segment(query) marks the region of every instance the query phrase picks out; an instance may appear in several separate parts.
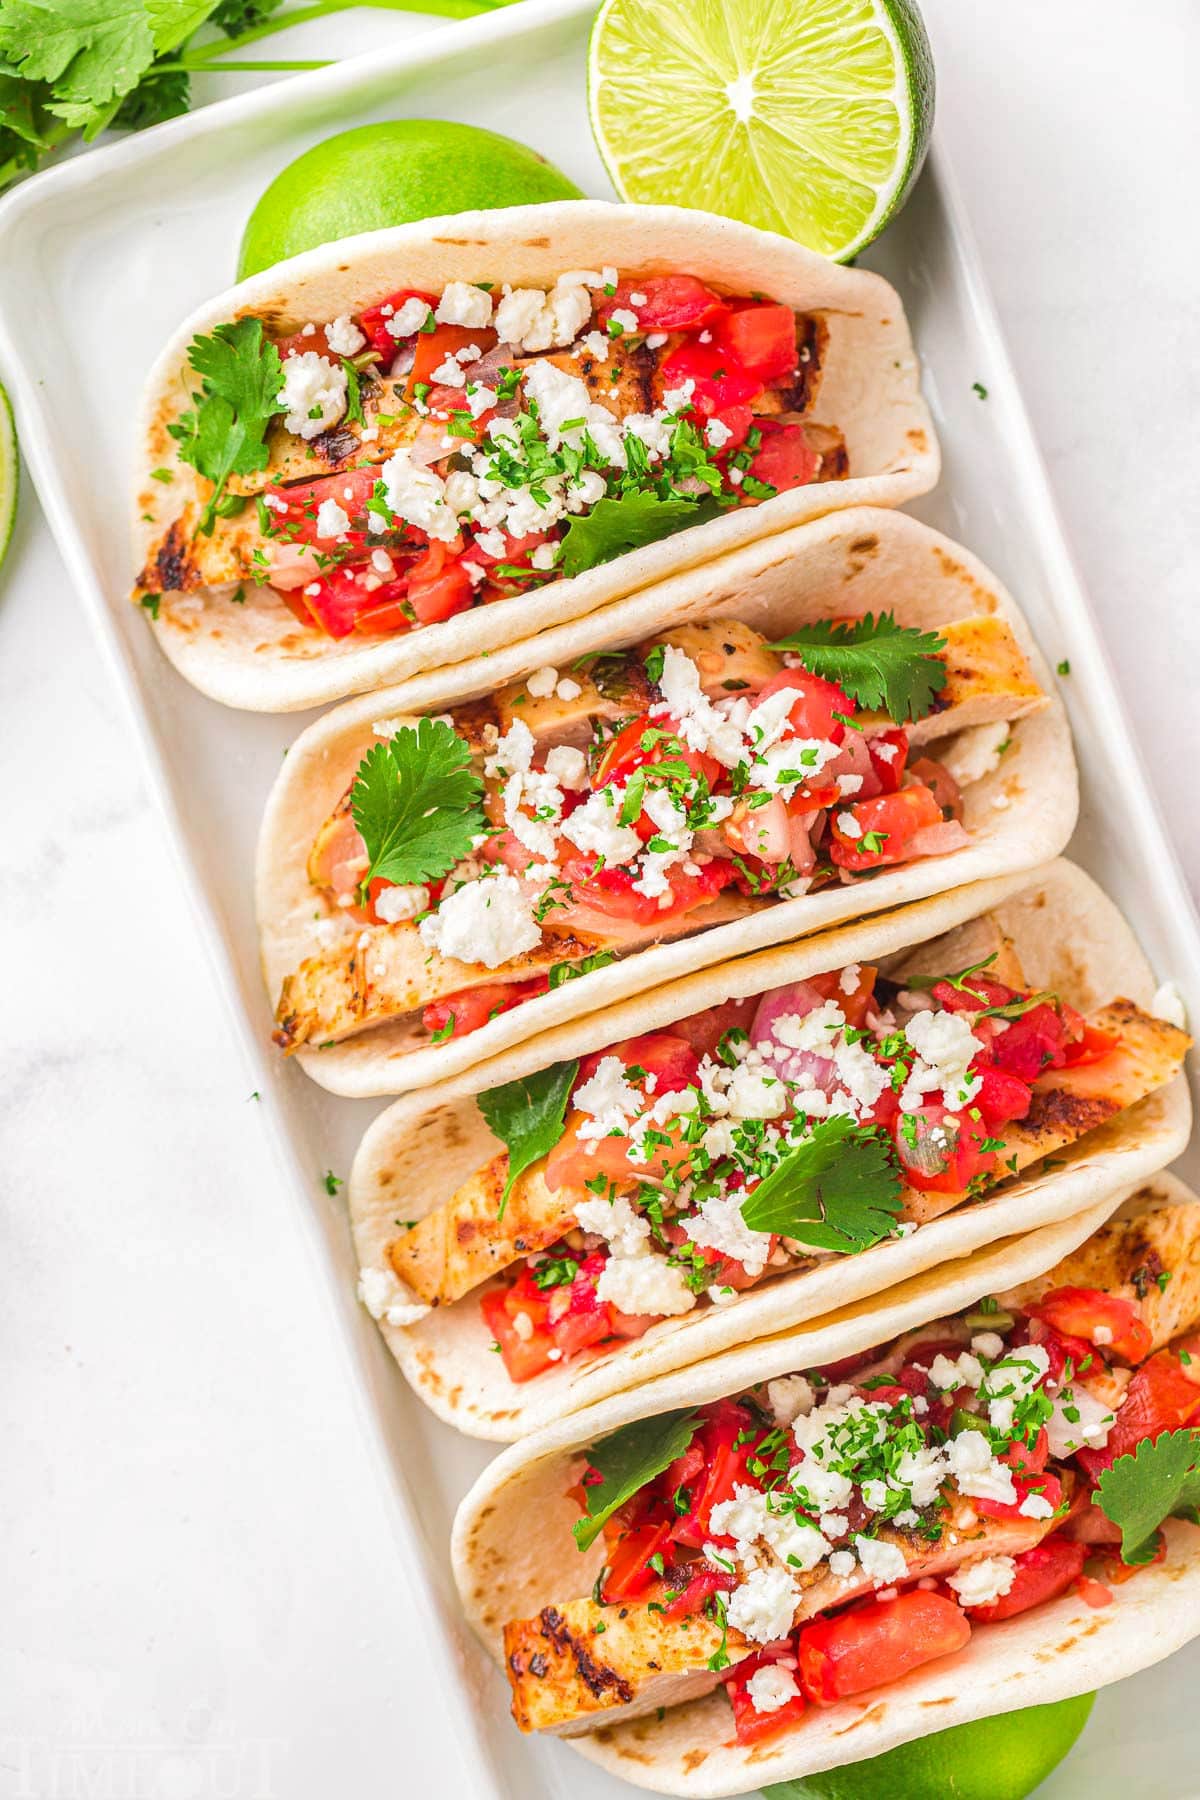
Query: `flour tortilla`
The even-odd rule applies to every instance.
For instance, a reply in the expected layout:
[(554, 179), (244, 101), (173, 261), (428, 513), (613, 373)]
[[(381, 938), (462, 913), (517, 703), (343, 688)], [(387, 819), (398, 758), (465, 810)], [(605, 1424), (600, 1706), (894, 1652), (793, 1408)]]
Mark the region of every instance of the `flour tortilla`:
[(324, 1048), (299, 1051), (300, 1064), (324, 1087), (350, 1098), (399, 1093), (451, 1077), (558, 1024), (704, 966), (976, 880), (1038, 866), (1064, 849), (1078, 808), (1077, 779), (1068, 726), (1050, 674), (1021, 613), (994, 576), (964, 549), (903, 513), (859, 508), (774, 536), (521, 646), (341, 706), (310, 726), (290, 749), (268, 802), (258, 849), (257, 900), (263, 967), (272, 1006), (287, 974), (324, 947), (322, 918), (346, 922), (309, 884), (305, 866), (313, 840), (374, 741), (373, 724), (442, 711), (548, 664), (562, 670), (588, 652), (633, 644), (687, 620), (738, 618), (776, 639), (817, 618), (893, 610), (903, 624), (928, 629), (975, 615), (994, 614), (1007, 621), (1049, 700), (1043, 708), (1016, 721), (1000, 767), (965, 790), (965, 822), (972, 839), (963, 849), (790, 901), (777, 901), (748, 917), (625, 957), (522, 1004), (461, 1039), (433, 1046), (406, 1021), (397, 1021)]
[[(491, 1087), (670, 1023), (707, 1007), (858, 962), (884, 967), (990, 910), (1013, 942), (1031, 988), (1052, 988), (1084, 1013), (1122, 995), (1149, 1009), (1157, 984), (1124, 918), (1088, 876), (1061, 860), (1034, 876), (1006, 877), (713, 968), (552, 1030), (533, 1042), (422, 1094), (405, 1096), (380, 1115), (363, 1138), (349, 1180), (349, 1207), (359, 1264), (382, 1270), (397, 1218), (418, 1219), (449, 1199), (463, 1181), (501, 1148), (481, 1117), (474, 1095)], [(509, 1381), (481, 1317), (477, 1291), (408, 1327), (380, 1326), (409, 1383), (438, 1415), (468, 1434), (508, 1441), (632, 1386), (850, 1304), (1002, 1238), (1064, 1220), (1126, 1192), (1182, 1151), (1191, 1124), (1190, 1098), (1182, 1075), (1053, 1158), (1008, 1183), (991, 1199), (961, 1206), (911, 1233), (852, 1256), (834, 1256), (749, 1290), (727, 1305), (701, 1305), (689, 1314), (657, 1322), (645, 1335), (602, 1355), (566, 1363), (522, 1385)], [(961, 944), (947, 944), (951, 968), (972, 960)], [(921, 951), (922, 961), (940, 967), (940, 952)]]
[[(1171, 1520), (1166, 1560), (1113, 1590), (1113, 1605), (1095, 1611), (1074, 1593), (1000, 1624), (977, 1628), (964, 1652), (918, 1670), (897, 1684), (831, 1706), (810, 1708), (795, 1730), (758, 1747), (732, 1745), (730, 1711), (721, 1691), (696, 1701), (568, 1740), (588, 1759), (643, 1789), (704, 1800), (806, 1775), (874, 1756), (902, 1742), (970, 1720), (1084, 1693), (1154, 1664), (1200, 1633), (1200, 1529)], [(891, 1289), (881, 1300), (861, 1302), (792, 1332), (739, 1349), (575, 1415), (508, 1449), (483, 1472), (459, 1509), (452, 1534), (452, 1561), (467, 1619), (498, 1661), (503, 1623), (590, 1590), (604, 1557), (601, 1540), (581, 1556), (570, 1533), (579, 1509), (564, 1496), (582, 1449), (635, 1418), (701, 1404), (797, 1369), (819, 1367), (885, 1342), (1045, 1272), (1104, 1225), (1116, 1196), (1036, 1232), (995, 1242), (969, 1259), (952, 1261)], [(1122, 1213), (1162, 1202), (1200, 1201), (1171, 1176), (1159, 1176), (1129, 1198)]]
[[(813, 421), (839, 427), (849, 448), (850, 478), (789, 491), (759, 506), (742, 508), (577, 576), (394, 638), (333, 640), (299, 626), (282, 601), (249, 588), (240, 607), (206, 593), (164, 596), (154, 629), (167, 656), (190, 682), (220, 702), (257, 711), (288, 711), (316, 705), (479, 655), (581, 615), (685, 567), (822, 514), (867, 502), (890, 507), (933, 488), (941, 461), (930, 415), (920, 394), (918, 366), (899, 296), (879, 275), (842, 268), (781, 237), (690, 209), (577, 201), (440, 218), (350, 238), (300, 255), (218, 296), (184, 322), (155, 365), (144, 396), (135, 479), (133, 568), (141, 569), (149, 551), (195, 490), (193, 472), (179, 461), (167, 427), (186, 408), (195, 380), (185, 360), (192, 337), (246, 313), (262, 317), (272, 331), (288, 331), (361, 309), (403, 286), (439, 292), (451, 279), (547, 286), (565, 272), (614, 264), (626, 276), (687, 271), (728, 291), (762, 293), (802, 311), (819, 311), (830, 332)], [(150, 477), (163, 467), (175, 473), (170, 484)]]

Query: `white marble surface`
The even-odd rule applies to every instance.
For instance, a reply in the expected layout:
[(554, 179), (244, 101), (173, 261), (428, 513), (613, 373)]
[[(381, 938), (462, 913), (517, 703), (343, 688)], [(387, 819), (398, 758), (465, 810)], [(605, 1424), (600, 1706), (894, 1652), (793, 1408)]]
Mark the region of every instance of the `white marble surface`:
[[(332, 1794), (473, 1793), (464, 1753), (438, 1736), (439, 1689), (421, 1657), (389, 1631), (406, 1579), (362, 1550), (385, 1534), (360, 1470), (363, 1435), (340, 1378), (291, 1331), (286, 1295), (312, 1275), (287, 1231), (258, 1109), (193, 935), (179, 876), (164, 847), (127, 727), (28, 486), (12, 553), (0, 579), (1, 916), (7, 953), (0, 1114), (3, 1479), (0, 1505), (0, 1795), (29, 1800), (96, 1793), (188, 1800), (211, 1794), (321, 1800)], [(940, 127), (968, 200), (1035, 426), (1152, 776), (1194, 890), (1200, 881), (1200, 820), (1192, 791), (1200, 744), (1192, 692), (1197, 655), (1196, 450), (1200, 273), (1192, 223), (1199, 157), (1193, 92), (1200, 28), (1191, 0), (1163, 0), (1135, 15), (1108, 0), (926, 0), (940, 68)], [(1078, 1753), (1043, 1791), (1057, 1800), (1139, 1794), (1181, 1800), (1197, 1792), (1182, 1755), (1179, 1700), (1200, 1673), (1196, 1651), (1103, 1697)], [(281, 1580), (276, 1547), (281, 1511), (313, 1520), (314, 1558), (305, 1578)], [(318, 46), (363, 47), (394, 22), (368, 14), (307, 29)]]

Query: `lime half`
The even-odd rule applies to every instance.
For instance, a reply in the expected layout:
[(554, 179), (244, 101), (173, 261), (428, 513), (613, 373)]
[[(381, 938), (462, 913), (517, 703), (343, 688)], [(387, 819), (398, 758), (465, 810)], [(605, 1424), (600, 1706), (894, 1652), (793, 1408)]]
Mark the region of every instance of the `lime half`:
[(2, 565), (10, 542), (16, 513), (19, 476), (19, 462), (15, 424), (11, 407), (6, 391), (0, 384), (0, 565)]
[(920, 1800), (1025, 1800), (1068, 1754), (1086, 1724), (1095, 1695), (1087, 1694), (1071, 1699), (973, 1721), (898, 1746), (874, 1758), (801, 1779), (768, 1786), (762, 1792), (771, 1800)]
[(832, 258), (845, 261), (874, 239), (903, 203), (920, 169), (932, 125), (934, 86), (932, 55), (920, 15), (910, 0), (604, 0), (593, 27), (589, 55), (589, 110), (595, 139), (617, 191), (625, 201), (699, 207), (780, 233)]

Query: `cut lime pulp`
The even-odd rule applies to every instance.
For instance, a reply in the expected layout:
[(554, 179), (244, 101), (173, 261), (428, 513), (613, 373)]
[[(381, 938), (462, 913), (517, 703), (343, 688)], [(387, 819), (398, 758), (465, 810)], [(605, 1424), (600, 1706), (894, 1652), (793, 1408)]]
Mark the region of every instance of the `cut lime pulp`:
[(16, 512), (19, 478), (19, 461), (15, 424), (10, 403), (4, 388), (0, 384), (0, 565), (2, 565), (11, 539)]
[(933, 63), (924, 27), (913, 0), (605, 0), (593, 26), (589, 54), (589, 110), (596, 143), (622, 200), (702, 208), (780, 233), (834, 259), (848, 260), (875, 238), (906, 199), (924, 158), (933, 117)]

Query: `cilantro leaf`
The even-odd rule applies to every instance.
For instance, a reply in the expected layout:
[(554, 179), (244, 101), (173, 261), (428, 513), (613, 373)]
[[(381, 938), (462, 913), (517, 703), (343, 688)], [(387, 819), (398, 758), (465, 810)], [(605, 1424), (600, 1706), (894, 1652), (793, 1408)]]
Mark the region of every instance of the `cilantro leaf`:
[(564, 532), (560, 572), (569, 578), (625, 553), (661, 539), (714, 516), (710, 502), (674, 495), (663, 499), (651, 490), (635, 490), (599, 499), (586, 513), (572, 516)]
[(194, 337), (188, 351), (189, 364), (201, 379), (201, 392), (192, 394), (192, 407), (167, 429), (180, 444), (180, 457), (213, 483), (214, 489), (197, 529), (209, 533), (229, 474), (246, 474), (266, 468), (270, 459), (265, 434), (271, 418), (285, 409), (278, 396), (283, 377), (278, 349), (263, 337), (262, 320), (248, 317), (215, 326), (213, 335)]
[(138, 85), (124, 99), (113, 121), (115, 127), (136, 130), (181, 115), (187, 111), (190, 103), (190, 77), (186, 70), (166, 70), (161, 73), (152, 68)]
[(351, 791), (351, 812), (370, 858), (362, 889), (377, 877), (403, 884), (439, 879), (470, 851), (472, 839), (485, 829), (487, 821), (480, 803), (484, 784), (473, 767), (469, 747), (445, 721), (422, 718), (416, 727), (403, 727), (385, 742), (374, 745), (359, 765)]
[(687, 1450), (700, 1423), (700, 1414), (691, 1408), (633, 1421), (588, 1450), (590, 1466), (601, 1474), (602, 1481), (585, 1486), (586, 1515), (575, 1522), (573, 1531), (579, 1551), (587, 1551), (608, 1518), (643, 1486), (657, 1476)]
[(1183, 1427), (1140, 1442), (1133, 1453), (1120, 1456), (1100, 1475), (1095, 1498), (1105, 1516), (1122, 1530), (1122, 1562), (1133, 1566), (1151, 1561), (1155, 1553), (1157, 1530), (1167, 1517), (1181, 1517), (1200, 1524), (1200, 1432)]
[(558, 1064), (478, 1094), (477, 1105), (490, 1129), (508, 1148), (509, 1170), (500, 1208), (501, 1216), (515, 1179), (528, 1167), (555, 1147), (562, 1135), (567, 1105), (578, 1071), (578, 1060)]
[(61, 116), (84, 109), (96, 112), (130, 92), (152, 61), (155, 47), (150, 22), (141, 0), (18, 0), (6, 0), (0, 11), (0, 55), (12, 60), (13, 72), (28, 80), (42, 80), (54, 84), (55, 94), (47, 109)]
[(935, 695), (944, 687), (948, 675), (939, 653), (946, 648), (946, 640), (938, 634), (898, 625), (894, 614), (882, 612), (876, 617), (869, 613), (853, 623), (814, 622), (769, 648), (796, 653), (810, 672), (839, 684), (865, 708), (883, 710), (898, 723), (919, 718), (931, 711)]
[(900, 1210), (903, 1183), (889, 1142), (873, 1129), (863, 1129), (844, 1115), (834, 1115), (817, 1123), (807, 1139), (793, 1148), (742, 1203), (742, 1217), (752, 1229), (774, 1232), (819, 1249), (854, 1253), (889, 1236)]

